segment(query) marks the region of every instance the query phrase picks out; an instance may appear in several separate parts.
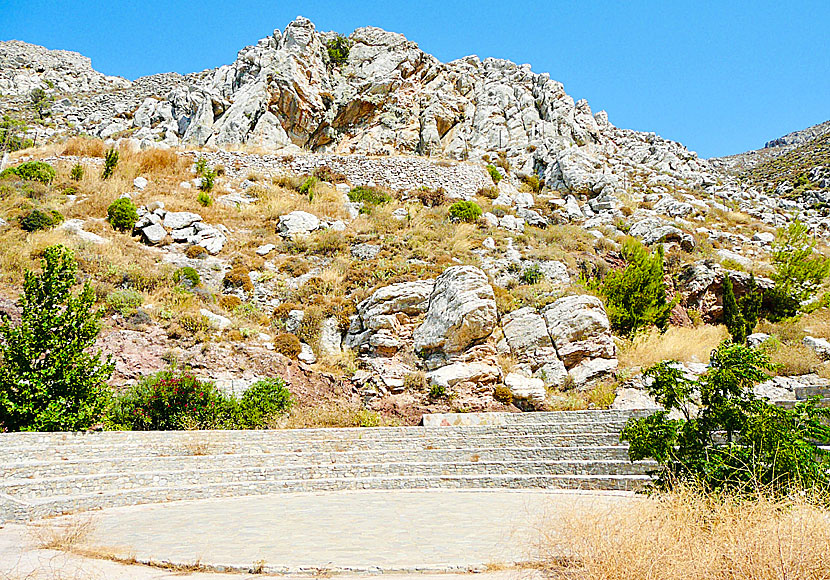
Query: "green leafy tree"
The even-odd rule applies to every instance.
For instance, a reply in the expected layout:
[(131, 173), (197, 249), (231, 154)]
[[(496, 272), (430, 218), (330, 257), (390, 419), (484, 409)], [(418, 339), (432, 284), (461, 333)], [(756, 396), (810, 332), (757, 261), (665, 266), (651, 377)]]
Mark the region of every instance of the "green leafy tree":
[(663, 331), (667, 328), (671, 311), (677, 301), (667, 301), (664, 283), (664, 258), (662, 245), (653, 254), (637, 240), (630, 238), (624, 242), (621, 252), (628, 265), (624, 269), (612, 271), (600, 282), (594, 282), (589, 286), (600, 291), (606, 298), (606, 306), (610, 322), (615, 329), (625, 335), (631, 335), (644, 328), (652, 325)]
[(473, 223), (482, 216), (482, 210), (480, 206), (473, 201), (460, 201), (453, 203), (449, 208), (447, 212), (452, 221)]
[[(763, 352), (726, 341), (711, 354), (709, 371), (696, 380), (688, 379), (677, 361), (663, 361), (643, 373), (650, 381), (649, 392), (664, 409), (647, 417), (630, 419), (620, 437), (629, 443), (629, 455), (632, 461), (650, 458), (660, 463), (657, 482), (658, 487), (669, 488), (679, 483), (694, 482), (709, 490), (731, 489), (747, 492), (762, 488), (785, 492), (797, 488), (821, 487), (830, 484), (830, 456), (816, 442), (830, 442), (830, 410), (818, 407), (814, 401), (803, 402), (790, 409), (773, 405), (755, 396), (751, 387), (768, 378), (767, 371), (773, 369), (768, 356)], [(681, 418), (669, 418), (672, 410)]]
[(772, 260), (776, 271), (773, 277), (778, 292), (801, 303), (813, 297), (820, 286), (830, 273), (830, 260), (815, 251), (816, 241), (809, 233), (808, 227), (798, 220), (794, 220), (787, 228), (780, 229), (772, 248)]
[(70, 431), (87, 429), (101, 419), (110, 398), (110, 390), (106, 383), (115, 368), (110, 359), (102, 361), (99, 353), (90, 353), (100, 330), (100, 312), (93, 310), (96, 294), (87, 282), (78, 294), (72, 292), (76, 282), (77, 264), (71, 251), (60, 245), (46, 248), (42, 262), (42, 273), (26, 272), (20, 301), (22, 316), (20, 325), (12, 327), (8, 322), (0, 326), (0, 354), (2, 358), (0, 369), (0, 430)]

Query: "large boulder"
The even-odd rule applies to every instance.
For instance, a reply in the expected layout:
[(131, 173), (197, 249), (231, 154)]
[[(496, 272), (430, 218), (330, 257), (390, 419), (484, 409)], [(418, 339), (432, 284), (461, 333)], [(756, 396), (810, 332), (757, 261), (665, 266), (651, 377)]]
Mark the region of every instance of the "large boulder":
[(565, 296), (544, 309), (543, 314), (549, 334), (558, 354), (574, 383), (578, 386), (585, 385), (615, 369), (617, 365), (616, 349), (610, 329), (610, 324), (604, 306), (598, 298), (589, 295)]
[(505, 315), (502, 320), (502, 329), (508, 346), (522, 369), (540, 378), (548, 385), (561, 385), (567, 376), (567, 372), (554, 347), (544, 319), (534, 307), (525, 307)]
[(413, 335), (416, 352), (432, 358), (445, 359), (488, 337), (496, 327), (497, 319), (497, 311), (494, 293), (484, 272), (474, 266), (455, 266), (449, 268), (437, 278), (430, 299), (426, 319), (415, 331)]
[[(698, 310), (706, 323), (719, 323), (722, 318), (722, 289), (724, 276), (728, 275), (732, 283), (735, 296), (739, 299), (745, 295), (750, 286), (750, 274), (743, 272), (727, 270), (718, 264), (706, 260), (702, 260), (684, 267), (680, 274), (676, 289), (681, 298), (681, 303), (688, 309)], [(771, 289), (774, 285), (773, 280), (763, 277), (755, 277), (755, 282), (759, 290)]]
[(292, 237), (298, 235), (305, 235), (319, 228), (320, 226), (320, 220), (314, 215), (307, 212), (297, 210), (279, 217), (278, 230), (281, 235), (287, 237)]

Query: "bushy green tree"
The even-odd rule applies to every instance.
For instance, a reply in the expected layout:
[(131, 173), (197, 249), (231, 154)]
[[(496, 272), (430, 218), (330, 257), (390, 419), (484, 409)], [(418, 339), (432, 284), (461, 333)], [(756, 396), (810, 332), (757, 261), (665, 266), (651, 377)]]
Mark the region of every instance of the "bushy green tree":
[(775, 270), (773, 278), (779, 293), (791, 297), (800, 303), (812, 298), (830, 272), (830, 260), (815, 251), (816, 241), (809, 233), (807, 226), (798, 220), (794, 220), (787, 228), (779, 229), (776, 239), (772, 247), (772, 259)]
[[(755, 397), (752, 387), (767, 378), (772, 366), (766, 353), (726, 341), (711, 354), (709, 371), (696, 380), (687, 378), (677, 361), (663, 361), (643, 373), (650, 381), (649, 392), (664, 409), (644, 418), (631, 418), (624, 429), (621, 438), (629, 443), (630, 460), (654, 459), (661, 465), (657, 485), (664, 488), (691, 482), (710, 490), (733, 489), (748, 491), (762, 487), (782, 491), (805, 487), (822, 487), (830, 483), (830, 456), (816, 444), (830, 442), (830, 410), (821, 408), (811, 401), (797, 404), (792, 410), (777, 406)], [(684, 418), (670, 418), (669, 411), (674, 411)]]
[(612, 271), (600, 282), (593, 283), (592, 287), (599, 290), (606, 298), (606, 307), (609, 319), (614, 329), (625, 335), (631, 335), (644, 328), (653, 325), (662, 331), (667, 328), (670, 315), (675, 302), (667, 300), (664, 282), (664, 258), (662, 245), (653, 254), (637, 240), (630, 238), (623, 243), (621, 252), (628, 265), (623, 269)]
[(482, 209), (475, 201), (459, 201), (452, 204), (448, 210), (449, 217), (454, 221), (458, 221), (472, 223), (479, 219), (482, 215)]
[(502, 177), (502, 176), (498, 169), (493, 164), (487, 164), (486, 169), (494, 184), (498, 184)]
[(56, 174), (55, 169), (48, 163), (37, 161), (29, 161), (15, 167), (9, 168), (0, 173), (0, 178), (5, 177), (15, 176), (23, 180), (32, 181), (37, 181), (46, 184), (51, 183)]
[(244, 392), (239, 402), (239, 408), (240, 426), (252, 429), (267, 428), (270, 420), (287, 412), (293, 404), (293, 399), (283, 380), (279, 378), (269, 378), (255, 383)]
[(56, 210), (46, 210), (34, 209), (19, 218), (20, 227), (25, 231), (30, 232), (38, 231), (52, 228), (61, 223), (64, 219), (63, 215)]
[(347, 62), (352, 42), (350, 39), (338, 34), (336, 37), (326, 42), (328, 56), (331, 62), (336, 65), (341, 66)]
[(107, 218), (113, 229), (124, 232), (128, 232), (132, 230), (138, 220), (137, 208), (131, 199), (125, 197), (115, 200), (107, 209), (108, 218)]
[(26, 272), (20, 301), (22, 316), (20, 326), (11, 326), (8, 322), (0, 326), (0, 430), (70, 431), (87, 429), (101, 419), (110, 398), (110, 390), (106, 383), (115, 368), (110, 359), (102, 361), (99, 353), (90, 353), (100, 330), (100, 312), (93, 309), (95, 294), (89, 283), (85, 283), (79, 293), (75, 294), (77, 264), (71, 251), (60, 245), (46, 248), (42, 262), (42, 273)]

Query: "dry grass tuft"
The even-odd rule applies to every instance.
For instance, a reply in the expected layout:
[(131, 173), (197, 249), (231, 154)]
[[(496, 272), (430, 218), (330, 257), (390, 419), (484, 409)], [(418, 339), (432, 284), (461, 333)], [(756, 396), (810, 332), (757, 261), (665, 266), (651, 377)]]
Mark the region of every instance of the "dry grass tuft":
[(710, 497), (693, 490), (682, 490), (674, 493), (616, 503), (605, 507), (577, 505), (555, 525), (543, 527), (541, 556), (549, 572), (583, 580), (664, 580), (763, 580), (768, 579), (827, 580), (830, 573), (830, 512), (802, 496), (779, 499), (764, 498), (754, 501), (732, 497)]
[(724, 326), (703, 325), (699, 327), (670, 327), (664, 334), (654, 331), (640, 335), (631, 340), (623, 342), (620, 349), (619, 358), (621, 367), (636, 367), (647, 368), (663, 360), (677, 360), (683, 362), (708, 362), (711, 351), (715, 349), (720, 342), (727, 337), (727, 332)]
[(80, 516), (62, 521), (49, 521), (45, 523), (33, 525), (29, 528), (29, 535), (36, 548), (49, 550), (72, 551), (79, 548), (89, 540), (95, 526), (94, 521), (90, 516)]

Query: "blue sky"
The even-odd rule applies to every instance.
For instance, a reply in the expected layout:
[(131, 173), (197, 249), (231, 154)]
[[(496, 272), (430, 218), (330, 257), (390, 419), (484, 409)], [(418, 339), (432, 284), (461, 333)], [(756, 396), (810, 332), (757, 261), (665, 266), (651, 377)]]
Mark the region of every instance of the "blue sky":
[(575, 98), (587, 98), (594, 111), (607, 109), (612, 124), (652, 132), (681, 142), (704, 157), (729, 154), (763, 146), (767, 140), (830, 119), (830, 1), (617, 1), (480, 1), (472, 2), (421, 0), (417, 2), (339, 1), (268, 2), (203, 0), (199, 2), (0, 0), (0, 39), (19, 39), (53, 48), (75, 50), (91, 58), (96, 70), (129, 78), (166, 71), (191, 72), (233, 62), (237, 51), (303, 14), (321, 29), (348, 33), (358, 26), (372, 25), (402, 33), (445, 62), (470, 54), (499, 57), (531, 64), (535, 72), (549, 72)]

